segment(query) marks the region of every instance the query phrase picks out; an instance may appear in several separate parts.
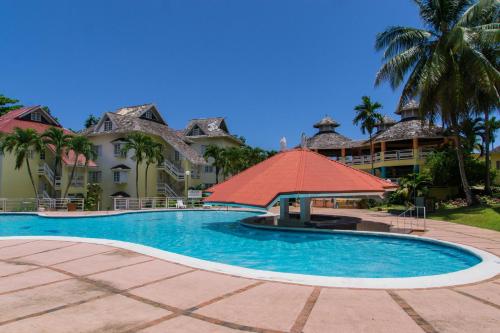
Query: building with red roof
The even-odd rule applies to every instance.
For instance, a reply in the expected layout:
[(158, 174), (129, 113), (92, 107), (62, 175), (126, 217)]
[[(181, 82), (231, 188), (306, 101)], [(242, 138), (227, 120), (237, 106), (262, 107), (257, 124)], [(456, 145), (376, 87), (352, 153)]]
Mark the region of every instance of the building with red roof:
[[(93, 168), (97, 166), (94, 161), (86, 161), (82, 155), (78, 156), (72, 151), (68, 151), (62, 155), (62, 165), (55, 173), (54, 166), (54, 148), (49, 145), (39, 153), (32, 152), (30, 159), (30, 164), (35, 177), (35, 182), (40, 196), (47, 197), (56, 197), (61, 195), (70, 180), (70, 174), (76, 158), (77, 164), (77, 169), (69, 191), (69, 196), (84, 196), (86, 192), (86, 187), (89, 168)], [(40, 106), (32, 106), (13, 110), (0, 117), (0, 133), (7, 135), (13, 132), (15, 128), (26, 129), (31, 128), (41, 134), (51, 127), (61, 128), (67, 134), (74, 134), (73, 132), (62, 127), (60, 123), (44, 108)], [(6, 153), (0, 156), (0, 198), (28, 198), (34, 196), (32, 186), (25, 166), (15, 171), (15, 155)]]

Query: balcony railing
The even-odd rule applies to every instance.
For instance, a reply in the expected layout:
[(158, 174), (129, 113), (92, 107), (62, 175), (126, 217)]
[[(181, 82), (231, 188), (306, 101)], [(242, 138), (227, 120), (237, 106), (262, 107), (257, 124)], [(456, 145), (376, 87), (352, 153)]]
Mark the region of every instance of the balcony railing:
[(185, 176), (185, 172), (179, 167), (171, 161), (166, 159), (163, 163), (158, 165), (158, 168), (165, 171), (178, 181), (183, 181)]
[[(413, 149), (391, 150), (385, 151), (382, 156), (382, 152), (378, 152), (373, 155), (373, 159), (374, 163), (386, 161), (411, 160), (415, 158), (425, 159), (435, 148), (420, 148), (416, 157)], [(370, 155), (360, 155), (358, 156), (345, 156), (344, 158), (330, 157), (330, 159), (339, 161), (349, 165), (358, 165), (371, 164), (371, 159)]]

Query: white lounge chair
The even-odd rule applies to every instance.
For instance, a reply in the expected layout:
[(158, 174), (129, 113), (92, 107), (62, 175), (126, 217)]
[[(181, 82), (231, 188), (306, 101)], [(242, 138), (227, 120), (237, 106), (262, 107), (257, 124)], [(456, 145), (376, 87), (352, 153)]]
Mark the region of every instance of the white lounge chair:
[(176, 204), (176, 208), (179, 209), (184, 209), (188, 207), (183, 203), (183, 200), (177, 200)]

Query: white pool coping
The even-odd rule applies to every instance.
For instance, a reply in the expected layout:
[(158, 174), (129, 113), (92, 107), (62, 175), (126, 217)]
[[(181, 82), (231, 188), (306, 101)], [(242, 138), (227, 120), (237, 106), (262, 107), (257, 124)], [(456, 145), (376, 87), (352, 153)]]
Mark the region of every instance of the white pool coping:
[[(320, 276), (259, 270), (209, 261), (178, 254), (139, 244), (121, 241), (105, 239), (58, 236), (10, 236), (0, 237), (0, 240), (22, 239), (31, 240), (50, 240), (89, 243), (111, 246), (128, 250), (153, 257), (195, 268), (219, 273), (254, 279), (314, 286), (371, 289), (412, 289), (446, 287), (474, 283), (493, 278), (500, 273), (500, 258), (488, 252), (473, 247), (421, 236), (393, 234), (378, 232), (315, 230), (300, 228), (293, 228), (294, 231), (308, 232), (364, 234), (377, 236), (405, 238), (428, 241), (434, 243), (453, 247), (467, 251), (479, 257), (482, 261), (478, 264), (467, 269), (449, 273), (429, 276), (394, 278), (359, 278)], [(291, 228), (287, 228), (251, 225), (242, 223), (246, 226), (256, 228), (291, 231)]]

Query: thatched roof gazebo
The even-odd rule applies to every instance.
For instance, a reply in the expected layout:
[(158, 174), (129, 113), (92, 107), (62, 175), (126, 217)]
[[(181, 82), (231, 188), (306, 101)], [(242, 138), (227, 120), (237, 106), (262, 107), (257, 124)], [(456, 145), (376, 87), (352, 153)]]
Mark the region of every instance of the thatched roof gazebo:
[(313, 137), (307, 138), (306, 143), (307, 148), (314, 150), (333, 149), (340, 149), (345, 147), (349, 145), (352, 141), (351, 139), (336, 132), (336, 128), (340, 126), (337, 122), (330, 117), (326, 116), (314, 125), (314, 127), (318, 129), (318, 133), (316, 133)]

